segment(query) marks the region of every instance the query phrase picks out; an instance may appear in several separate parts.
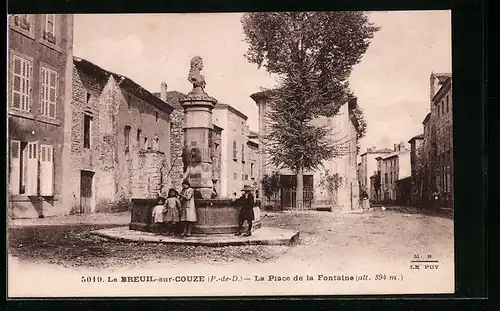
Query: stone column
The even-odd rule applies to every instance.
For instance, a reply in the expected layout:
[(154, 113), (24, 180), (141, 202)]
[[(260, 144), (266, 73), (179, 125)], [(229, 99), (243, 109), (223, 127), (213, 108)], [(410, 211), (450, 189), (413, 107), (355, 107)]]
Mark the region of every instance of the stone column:
[(213, 174), (212, 163), (213, 133), (212, 116), (212, 110), (216, 104), (216, 100), (207, 95), (201, 88), (195, 88), (187, 97), (180, 101), (184, 111), (184, 152), (186, 156), (184, 160), (185, 170), (184, 175), (184, 179), (189, 181), (191, 187), (195, 189), (195, 194), (197, 198), (210, 199), (213, 191), (212, 172)]

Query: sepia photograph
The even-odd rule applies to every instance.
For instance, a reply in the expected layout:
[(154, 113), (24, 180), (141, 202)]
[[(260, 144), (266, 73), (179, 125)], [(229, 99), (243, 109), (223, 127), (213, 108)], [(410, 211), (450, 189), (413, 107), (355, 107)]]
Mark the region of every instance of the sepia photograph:
[(8, 14), (7, 33), (8, 176), (7, 293), (8, 298), (67, 297), (198, 297), (333, 295), (453, 294), (455, 290), (452, 39), (451, 11), (358, 11), (114, 14)]

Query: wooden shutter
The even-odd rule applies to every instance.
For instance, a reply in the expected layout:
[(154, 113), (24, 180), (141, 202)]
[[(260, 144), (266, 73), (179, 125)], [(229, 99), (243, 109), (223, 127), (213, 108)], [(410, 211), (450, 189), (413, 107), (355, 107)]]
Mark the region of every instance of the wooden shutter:
[(27, 146), (28, 151), (27, 164), (27, 172), (26, 191), (26, 195), (30, 196), (34, 196), (38, 194), (38, 173), (39, 169), (38, 160), (38, 142), (29, 142)]
[(48, 106), (49, 111), (48, 116), (52, 118), (55, 118), (56, 112), (57, 90), (57, 84), (58, 80), (57, 73), (54, 71), (49, 71), (49, 98), (48, 103), (49, 101), (49, 108)]
[(24, 85), (25, 89), (24, 88), (25, 105), (22, 110), (31, 111), (31, 81), (32, 69), (32, 65), (30, 61), (25, 60), (24, 62), (26, 67), (26, 80)]
[(44, 68), (42, 66), (41, 73), (41, 79), (42, 83), (41, 90), (41, 98), (40, 113), (45, 116), (48, 116), (47, 111), (48, 91), (48, 71)]
[(9, 187), (11, 194), (15, 195), (19, 194), (20, 182), (20, 168), (21, 146), (20, 141), (15, 140), (11, 140), (10, 147), (10, 168)]
[(21, 79), (19, 76), (22, 72), (22, 62), (20, 57), (15, 56), (13, 57), (13, 61), (12, 88), (12, 106), (15, 108), (20, 109), (21, 107)]
[(53, 146), (49, 145), (40, 145), (40, 195), (45, 196), (53, 196), (54, 175)]

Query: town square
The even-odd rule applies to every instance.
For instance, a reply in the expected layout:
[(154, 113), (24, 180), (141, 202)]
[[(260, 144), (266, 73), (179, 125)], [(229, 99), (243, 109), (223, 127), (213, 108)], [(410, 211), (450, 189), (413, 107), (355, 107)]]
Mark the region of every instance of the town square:
[[(453, 194), (453, 119), (451, 59), (451, 18), (450, 11), (326, 12), (283, 12), (170, 14), (17, 14), (8, 16), (8, 235), (9, 291), (16, 296), (131, 295), (133, 283), (216, 283), (190, 294), (187, 287), (147, 287), (135, 293), (141, 296), (258, 295), (425, 293), (451, 293), (454, 287)], [(34, 274), (61, 279), (42, 288), (21, 285), (23, 279)], [(128, 284), (122, 290), (99, 287), (112, 282)]]

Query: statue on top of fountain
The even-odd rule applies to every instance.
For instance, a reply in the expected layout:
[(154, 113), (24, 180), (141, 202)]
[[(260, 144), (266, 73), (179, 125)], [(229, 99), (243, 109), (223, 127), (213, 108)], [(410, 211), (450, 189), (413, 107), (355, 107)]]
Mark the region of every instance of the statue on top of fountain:
[(190, 69), (188, 77), (188, 81), (193, 84), (193, 91), (198, 90), (204, 91), (206, 84), (206, 83), (204, 76), (200, 73), (203, 68), (203, 60), (200, 56), (196, 56), (191, 59), (190, 64)]
[(209, 96), (205, 91), (206, 84), (205, 77), (200, 73), (203, 68), (203, 60), (200, 56), (196, 56), (191, 59), (190, 64), (190, 68), (188, 77), (188, 81), (193, 85), (192, 91), (187, 94), (186, 101), (195, 101), (199, 100), (212, 102), (215, 104), (217, 100)]

